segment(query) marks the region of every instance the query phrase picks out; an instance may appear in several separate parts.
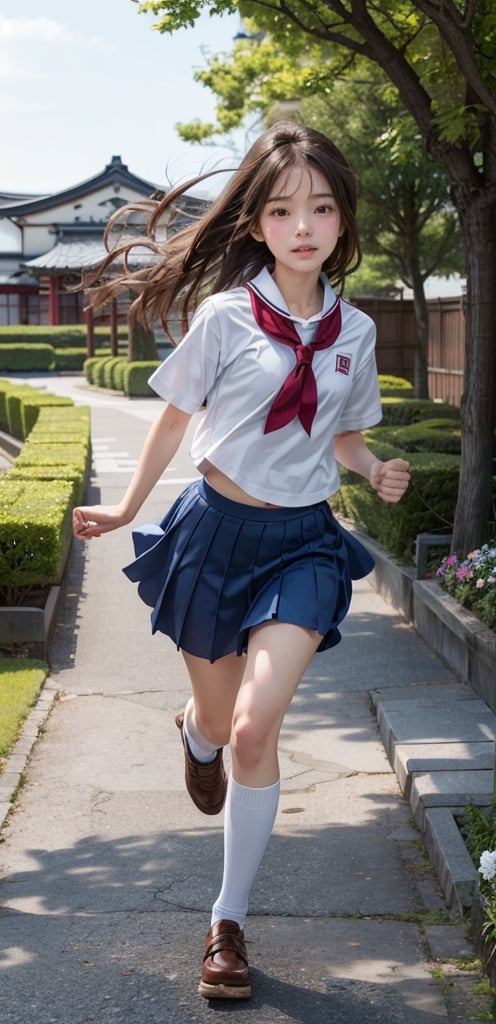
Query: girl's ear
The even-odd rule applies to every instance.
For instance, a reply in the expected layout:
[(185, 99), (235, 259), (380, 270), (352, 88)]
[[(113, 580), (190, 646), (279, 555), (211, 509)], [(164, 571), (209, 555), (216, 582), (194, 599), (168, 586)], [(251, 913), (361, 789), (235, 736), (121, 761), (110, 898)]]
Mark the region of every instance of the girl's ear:
[(258, 242), (264, 242), (264, 237), (260, 229), (258, 228), (254, 228), (256, 229), (252, 229), (250, 233), (253, 239)]

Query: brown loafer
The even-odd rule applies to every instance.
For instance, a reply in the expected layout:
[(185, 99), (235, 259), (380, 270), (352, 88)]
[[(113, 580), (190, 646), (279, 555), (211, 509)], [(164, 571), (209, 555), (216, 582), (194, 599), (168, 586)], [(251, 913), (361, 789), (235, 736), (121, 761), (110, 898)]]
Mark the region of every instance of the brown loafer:
[(185, 757), (185, 780), (187, 791), (195, 804), (204, 814), (215, 815), (221, 811), (225, 801), (227, 789), (227, 780), (223, 763), (223, 749), (219, 749), (213, 761), (205, 764), (196, 760), (190, 751), (183, 727), (185, 714), (181, 713), (176, 716), (175, 722), (181, 734)]
[(214, 923), (207, 933), (201, 979), (198, 990), (200, 994), (206, 998), (248, 999), (251, 995), (251, 988), (247, 955), (243, 932), (235, 921), (221, 920)]

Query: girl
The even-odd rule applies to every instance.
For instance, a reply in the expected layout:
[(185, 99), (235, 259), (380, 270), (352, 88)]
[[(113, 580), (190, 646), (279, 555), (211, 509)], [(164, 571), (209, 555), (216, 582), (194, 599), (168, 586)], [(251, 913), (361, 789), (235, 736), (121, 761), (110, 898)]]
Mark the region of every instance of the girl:
[[(351, 602), (351, 579), (366, 576), (374, 565), (367, 551), (335, 521), (327, 500), (339, 487), (337, 462), (362, 475), (386, 502), (398, 502), (408, 486), (409, 466), (401, 458), (381, 463), (367, 448), (360, 431), (380, 421), (381, 411), (374, 352), (375, 332), (372, 320), (335, 295), (361, 258), (355, 218), (357, 193), (355, 178), (343, 155), (324, 135), (305, 127), (280, 122), (260, 136), (207, 214), (166, 241), (156, 239), (178, 196), (201, 177), (152, 204), (148, 243), (154, 254), (153, 267), (130, 272), (134, 240), (125, 241), (109, 255), (101, 271), (124, 254), (124, 274), (96, 288), (96, 304), (124, 287), (138, 293), (131, 312), (148, 323), (160, 317), (166, 329), (173, 307), (186, 320), (197, 305), (189, 330), (177, 348), (150, 379), (151, 386), (167, 403), (148, 435), (136, 471), (122, 501), (116, 506), (75, 508), (74, 536), (86, 540), (130, 523), (177, 450), (191, 416), (206, 400), (206, 409), (194, 436), (191, 455), (202, 476), (178, 498), (160, 525), (133, 531), (137, 559), (125, 571), (152, 609), (152, 628), (170, 636), (182, 653), (192, 684), (192, 697), (176, 720), (184, 747), (186, 786), (195, 804), (207, 814), (218, 814), (225, 803), (223, 879), (206, 940), (199, 992), (205, 997), (249, 998), (251, 990), (243, 931), (250, 890), (272, 830), (279, 798), (278, 737), (287, 708), (313, 655), (340, 642), (339, 626)], [(221, 748), (230, 742), (233, 774), (227, 783)]]

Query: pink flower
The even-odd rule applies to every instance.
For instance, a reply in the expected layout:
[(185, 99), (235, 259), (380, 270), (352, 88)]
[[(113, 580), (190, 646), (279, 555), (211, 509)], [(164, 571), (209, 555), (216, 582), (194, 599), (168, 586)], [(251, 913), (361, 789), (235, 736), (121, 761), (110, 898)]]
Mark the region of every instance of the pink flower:
[(464, 562), (456, 571), (456, 578), (461, 581), (465, 579), (469, 579), (473, 577), (473, 573)]
[(485, 586), (485, 582), (484, 579), (480, 578), (478, 578), (475, 585), (477, 589), (481, 589)]

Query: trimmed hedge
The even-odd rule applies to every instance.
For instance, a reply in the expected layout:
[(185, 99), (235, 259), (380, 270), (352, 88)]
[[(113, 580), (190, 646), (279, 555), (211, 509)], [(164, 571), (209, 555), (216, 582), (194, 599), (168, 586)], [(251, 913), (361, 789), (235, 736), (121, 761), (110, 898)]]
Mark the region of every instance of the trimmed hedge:
[(0, 380), (0, 429), (11, 434), (10, 428), (9, 411), (9, 399), (16, 393), (28, 395), (34, 393), (34, 389), (26, 385), (12, 384), (10, 381)]
[(28, 386), (17, 388), (0, 379), (0, 411), (8, 411), (18, 423), (25, 415), (29, 436), (12, 468), (0, 478), (0, 604), (14, 605), (21, 604), (31, 588), (60, 583), (71, 541), (72, 507), (82, 501), (89, 469), (91, 452), (89, 406), (74, 406), (71, 400), (48, 395)]
[(123, 378), (124, 392), (130, 397), (147, 397), (152, 396), (156, 397), (155, 392), (148, 386), (148, 379), (155, 369), (161, 365), (161, 361), (143, 361), (141, 362), (128, 362), (124, 370)]
[[(0, 530), (2, 541), (0, 547), (0, 601), (9, 591), (21, 592), (33, 585), (42, 586), (60, 583), (65, 565), (71, 540), (71, 504), (73, 492), (73, 483), (66, 480), (49, 481), (45, 480), (16, 480), (7, 475), (0, 478)], [(8, 602), (15, 605), (15, 599)]]
[(397, 377), (385, 374), (379, 374), (378, 377), (380, 391), (383, 396), (406, 398), (413, 392), (413, 384), (404, 378)]
[(62, 434), (66, 431), (70, 432), (78, 428), (84, 437), (89, 436), (89, 432), (91, 419), (89, 406), (77, 405), (79, 406), (72, 406), (69, 413), (65, 408), (57, 406), (48, 407), (44, 406), (40, 407), (38, 417), (36, 424), (36, 435), (42, 430), (51, 432), (52, 430)]
[(52, 345), (34, 343), (30, 344), (20, 343), (16, 344), (6, 344), (0, 345), (0, 371), (7, 372), (42, 372), (52, 370), (55, 365), (55, 353)]
[(43, 407), (48, 407), (52, 408), (56, 407), (61, 408), (73, 407), (73, 403), (72, 399), (41, 393), (36, 394), (32, 397), (24, 397), (21, 401), (21, 412), (22, 438), (25, 439), (29, 436), (38, 419), (40, 411)]
[(460, 419), (460, 411), (457, 407), (444, 403), (439, 403), (426, 400), (404, 398), (385, 396), (382, 401), (383, 416), (382, 425), (394, 424), (398, 425), (421, 422), (427, 419), (437, 418)]
[(409, 453), (389, 444), (384, 443), (369, 436), (366, 441), (375, 455), (382, 460), (401, 457), (410, 462), (411, 480), (408, 491), (397, 504), (385, 503), (363, 479), (347, 470), (341, 469), (341, 489), (332, 499), (333, 509), (360, 527), (372, 538), (378, 541), (394, 556), (408, 566), (414, 563), (415, 546), (417, 534), (423, 532), (448, 533), (452, 528), (457, 498), (459, 477), (459, 457), (455, 455), (419, 452)]
[(57, 406), (61, 407), (74, 406), (71, 399), (60, 396), (37, 393), (35, 389), (23, 387), (11, 391), (7, 396), (8, 431), (13, 437), (24, 440), (29, 434), (36, 421), (40, 406)]
[[(55, 348), (55, 368), (56, 372), (83, 372), (84, 364), (87, 358), (87, 349), (82, 347), (78, 348), (72, 348), (68, 347), (63, 349)], [(101, 357), (108, 356), (108, 349), (99, 348), (95, 350), (95, 357)]]
[[(115, 381), (115, 371), (122, 363), (127, 364), (127, 357), (118, 356), (107, 359), (105, 361), (102, 374), (103, 384), (104, 387), (109, 389), (116, 390)], [(123, 379), (121, 375), (121, 380)]]
[[(20, 325), (0, 327), (0, 345), (26, 343), (30, 345), (37, 343), (47, 344), (55, 348), (82, 348), (86, 346), (87, 329), (85, 324), (73, 324), (71, 325)], [(110, 344), (110, 326), (95, 326), (94, 335), (99, 344), (108, 348)], [(120, 343), (127, 345), (128, 333), (128, 328), (126, 324), (118, 326), (118, 338)]]
[(414, 423), (403, 426), (379, 426), (365, 432), (366, 439), (372, 438), (392, 444), (406, 452), (442, 452), (459, 455), (461, 454), (461, 426), (459, 420), (439, 419), (435, 418), (418, 423)]
[(84, 468), (74, 465), (51, 465), (39, 464), (18, 466), (15, 463), (8, 473), (8, 479), (12, 481), (22, 481), (26, 482), (33, 481), (64, 481), (71, 484), (72, 489), (70, 503), (71, 508), (83, 503), (87, 478)]

